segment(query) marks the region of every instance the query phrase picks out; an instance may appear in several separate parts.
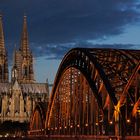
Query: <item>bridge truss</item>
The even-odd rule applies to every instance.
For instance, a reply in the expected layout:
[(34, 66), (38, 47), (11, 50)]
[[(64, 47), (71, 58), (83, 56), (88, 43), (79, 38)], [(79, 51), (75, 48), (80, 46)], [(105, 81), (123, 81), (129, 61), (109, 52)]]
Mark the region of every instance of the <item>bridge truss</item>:
[[(45, 125), (43, 129), (46, 134), (59, 135), (118, 135), (140, 135), (140, 51), (132, 50), (103, 49), (98, 49), (76, 48), (71, 50), (66, 54), (61, 63), (56, 76), (48, 106), (46, 113)], [(30, 130), (34, 130), (32, 128), (33, 124), (30, 128)], [(30, 121), (34, 124), (35, 122)]]

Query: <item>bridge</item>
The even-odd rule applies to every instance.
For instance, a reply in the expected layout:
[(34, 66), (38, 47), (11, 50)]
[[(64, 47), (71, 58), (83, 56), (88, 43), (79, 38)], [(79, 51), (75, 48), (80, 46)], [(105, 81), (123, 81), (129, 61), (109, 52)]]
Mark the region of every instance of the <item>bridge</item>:
[(121, 137), (130, 136), (140, 136), (140, 50), (109, 49), (85, 48), (76, 48), (69, 51), (64, 57), (60, 65), (56, 75), (51, 94), (48, 105), (43, 105), (43, 103), (39, 103), (36, 107), (34, 112), (31, 118), (29, 135), (58, 136), (123, 136)]

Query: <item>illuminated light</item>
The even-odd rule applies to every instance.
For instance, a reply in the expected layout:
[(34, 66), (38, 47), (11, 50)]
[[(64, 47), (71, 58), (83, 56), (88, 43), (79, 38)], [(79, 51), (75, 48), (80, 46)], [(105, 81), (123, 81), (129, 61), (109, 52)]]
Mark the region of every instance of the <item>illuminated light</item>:
[(80, 127), (79, 123), (77, 126), (78, 127)]
[(115, 122), (117, 122), (119, 118), (120, 108), (120, 102), (119, 100), (118, 105), (114, 106), (114, 112)]
[(57, 127), (55, 127), (55, 130), (57, 130)]
[(96, 121), (95, 125), (98, 126), (98, 123)]
[(53, 130), (53, 128), (50, 129)]
[(140, 107), (137, 108), (137, 113), (140, 113)]
[(130, 123), (130, 119), (127, 119), (127, 123)]
[(62, 127), (59, 128), (62, 129)]
[(67, 128), (65, 125), (65, 130)]
[(5, 137), (5, 138), (9, 136), (8, 132), (4, 137)]
[(111, 121), (108, 123), (111, 125), (114, 123)]
[(88, 125), (86, 122), (85, 126), (87, 127)]
[(50, 130), (50, 128), (47, 129)]
[(72, 126), (71, 124), (70, 128), (74, 127)]

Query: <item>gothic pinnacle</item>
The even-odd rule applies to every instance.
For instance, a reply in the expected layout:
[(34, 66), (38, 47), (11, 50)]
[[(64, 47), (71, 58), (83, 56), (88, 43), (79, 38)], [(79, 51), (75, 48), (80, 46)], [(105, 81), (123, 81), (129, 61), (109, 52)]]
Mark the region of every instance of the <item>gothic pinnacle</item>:
[(24, 14), (23, 27), (21, 41), (21, 47), (20, 48), (24, 55), (27, 55), (29, 53), (29, 49), (28, 38), (27, 23), (27, 18)]
[(4, 42), (4, 36), (2, 22), (2, 15), (0, 15), (0, 54), (1, 52), (4, 56), (5, 55), (5, 51)]

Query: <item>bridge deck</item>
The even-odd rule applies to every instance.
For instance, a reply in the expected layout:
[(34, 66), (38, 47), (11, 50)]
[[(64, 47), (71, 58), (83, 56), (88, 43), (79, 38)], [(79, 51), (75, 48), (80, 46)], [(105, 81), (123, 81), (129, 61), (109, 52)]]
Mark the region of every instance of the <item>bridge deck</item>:
[[(122, 139), (121, 137), (111, 136), (88, 136), (84, 135), (80, 136), (75, 135), (77, 136), (72, 135), (74, 136), (71, 136), (67, 135), (69, 136), (59, 135), (54, 135), (52, 136), (36, 136), (20, 137), (14, 137), (16, 138), (10, 137), (6, 137), (6, 138), (4, 137), (0, 138), (2, 140), (22, 140), (20, 139), (25, 140), (122, 140)], [(140, 140), (140, 136), (127, 136), (126, 135), (125, 140)]]

